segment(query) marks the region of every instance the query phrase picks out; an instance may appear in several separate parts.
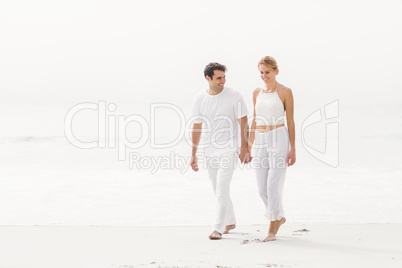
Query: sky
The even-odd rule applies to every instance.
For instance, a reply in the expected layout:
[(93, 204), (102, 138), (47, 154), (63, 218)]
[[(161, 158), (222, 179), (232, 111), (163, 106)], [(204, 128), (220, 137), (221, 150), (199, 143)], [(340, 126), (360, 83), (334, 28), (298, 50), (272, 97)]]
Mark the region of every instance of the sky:
[[(179, 106), (188, 117), (195, 94), (208, 86), (203, 74), (204, 67), (210, 62), (219, 62), (227, 66), (227, 86), (239, 91), (252, 112), (252, 91), (262, 84), (256, 64), (264, 56), (272, 56), (277, 60), (279, 67), (278, 81), (291, 89), (295, 100), (295, 120), (298, 163), (289, 175), (297, 187), (305, 183), (324, 189), (321, 193), (331, 193), (325, 198), (329, 203), (340, 195), (332, 186), (338, 183), (340, 191), (361, 188), (363, 182), (365, 190), (344, 199), (338, 208), (347, 207), (351, 199), (355, 207), (364, 202), (363, 208), (372, 208), (363, 196), (368, 195), (380, 205), (394, 202), (399, 185), (395, 179), (401, 174), (399, 159), (402, 130), (402, 82), (400, 78), (402, 57), (402, 0), (371, 1), (253, 0), (246, 1), (192, 0), (148, 1), (72, 0), (68, 1), (40, 0), (0, 1), (0, 155), (4, 180), (5, 198), (20, 194), (24, 195), (16, 204), (36, 205), (44, 203), (52, 210), (54, 203), (41, 201), (53, 200), (58, 193), (67, 195), (86, 184), (84, 180), (88, 179), (88, 187), (104, 177), (104, 182), (114, 178), (103, 170), (110, 169), (117, 179), (121, 174), (115, 172), (122, 164), (127, 170), (127, 162), (118, 162), (118, 151), (111, 146), (107, 149), (81, 150), (67, 143), (65, 119), (70, 108), (82, 102), (116, 104), (116, 112), (108, 112), (108, 126), (114, 126), (118, 116), (139, 115), (152, 123), (149, 107), (153, 103), (163, 102)], [(82, 111), (71, 124), (74, 134), (87, 141), (99, 140), (99, 126), (106, 121), (99, 120), (99, 110)], [(149, 136), (158, 142), (171, 141), (184, 122), (172, 111), (161, 111), (156, 117), (156, 134)], [(339, 103), (339, 116), (308, 125), (316, 111), (331, 103)], [(149, 150), (148, 141), (143, 151), (145, 156), (159, 156), (173, 151), (187, 157), (191, 150), (186, 144), (163, 150), (156, 148)], [(334, 168), (306, 149), (327, 150), (327, 143), (338, 150), (328, 152), (339, 161), (339, 169)], [(143, 130), (134, 122), (123, 130), (134, 143)], [(108, 146), (120, 130), (107, 128)], [(328, 123), (339, 123), (334, 131), (328, 132)], [(91, 187), (88, 201), (93, 204), (92, 191)], [(71, 184), (70, 177), (77, 179), (77, 185)], [(25, 213), (25, 210), (11, 208), (14, 212)], [(22, 184), (27, 190), (27, 197), (21, 189)], [(183, 179), (175, 175), (173, 182)], [(139, 177), (135, 171), (128, 176)], [(166, 184), (158, 184), (163, 191)], [(83, 219), (74, 217), (74, 223)], [(27, 201), (40, 199), (39, 203)], [(166, 176), (162, 170), (158, 176)], [(20, 177), (28, 182), (21, 183)]]
[(202, 74), (205, 65), (212, 61), (220, 62), (228, 67), (226, 85), (240, 91), (250, 105), (253, 89), (261, 85), (256, 63), (264, 56), (269, 55), (277, 60), (280, 72), (277, 80), (293, 90), (296, 105), (322, 105), (338, 99), (342, 104), (353, 105), (399, 104), (402, 99), (400, 73), (402, 38), (400, 34), (402, 27), (400, 12), (402, 5), (401, 1), (241, 1), (108, 1), (3, 1), (0, 13), (0, 104), (12, 105), (69, 103), (105, 101), (132, 105), (154, 102), (168, 102), (185, 106), (190, 105), (196, 93), (208, 86)]

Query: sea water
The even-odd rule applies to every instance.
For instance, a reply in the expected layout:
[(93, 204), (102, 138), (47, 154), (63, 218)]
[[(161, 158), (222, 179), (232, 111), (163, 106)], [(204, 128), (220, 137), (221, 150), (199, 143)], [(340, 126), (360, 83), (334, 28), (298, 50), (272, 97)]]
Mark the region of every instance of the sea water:
[[(105, 110), (109, 121), (103, 143), (92, 148), (80, 148), (66, 137), (66, 116), (75, 103), (39, 105), (2, 105), (0, 109), (2, 130), (0, 136), (0, 225), (76, 225), (80, 226), (211, 225), (214, 218), (215, 201), (207, 173), (200, 160), (200, 170), (194, 173), (188, 165), (191, 149), (186, 133), (179, 130), (185, 122), (181, 119), (177, 107), (182, 111), (186, 119), (191, 112), (191, 104), (183, 103), (155, 110), (153, 123), (149, 103), (134, 107), (116, 104), (117, 110)], [(348, 106), (339, 101), (338, 106), (338, 116), (331, 119), (338, 132), (333, 129), (329, 133), (325, 122), (307, 128), (302, 124), (320, 107), (310, 106), (297, 106), (295, 118), (297, 158), (296, 164), (287, 170), (284, 197), (285, 212), (289, 223), (402, 223), (402, 168), (399, 158), (402, 141), (402, 110), (400, 106)], [(263, 203), (257, 192), (254, 172), (251, 166), (238, 164), (231, 183), (231, 197), (235, 207), (238, 224), (265, 224)], [(72, 131), (79, 142), (99, 142), (99, 111), (89, 109), (76, 114), (72, 121)], [(119, 115), (122, 123), (130, 115), (140, 115), (148, 125), (148, 131), (138, 120), (124, 126), (128, 141), (135, 144), (144, 139), (144, 144), (137, 149), (118, 145)], [(331, 160), (325, 159), (325, 151), (331, 143), (336, 149)]]

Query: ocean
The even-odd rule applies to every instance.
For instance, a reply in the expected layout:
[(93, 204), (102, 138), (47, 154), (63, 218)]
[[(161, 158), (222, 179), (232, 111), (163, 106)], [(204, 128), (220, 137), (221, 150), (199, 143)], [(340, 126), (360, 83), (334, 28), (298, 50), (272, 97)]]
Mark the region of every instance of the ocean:
[[(195, 226), (212, 224), (214, 216), (214, 197), (206, 170), (202, 168), (197, 172), (192, 171), (188, 166), (191, 149), (188, 139), (188, 116), (191, 111), (191, 102), (181, 102), (170, 105), (158, 103), (138, 103), (134, 106), (117, 103), (113, 106), (101, 101), (94, 101), (88, 106), (81, 106), (73, 116), (72, 110), (78, 103), (37, 104), (23, 105), (5, 104), (0, 106), (0, 123), (2, 127), (0, 138), (0, 225), (124, 226)], [(323, 223), (334, 224), (379, 223), (402, 223), (402, 169), (399, 158), (402, 141), (402, 107), (397, 105), (343, 105), (342, 99), (321, 106), (301, 105), (295, 107), (297, 161), (287, 172), (284, 197), (285, 211), (289, 223)], [(267, 222), (263, 215), (263, 204), (258, 195), (253, 168), (239, 164), (232, 179), (231, 192), (238, 224), (263, 224)]]

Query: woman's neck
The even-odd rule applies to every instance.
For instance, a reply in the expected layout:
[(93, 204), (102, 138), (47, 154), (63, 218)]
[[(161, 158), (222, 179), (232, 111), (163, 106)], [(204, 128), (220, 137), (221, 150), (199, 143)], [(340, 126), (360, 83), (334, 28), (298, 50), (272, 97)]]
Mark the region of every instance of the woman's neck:
[(273, 82), (265, 83), (265, 90), (270, 92), (271, 91), (276, 91), (278, 84), (278, 82), (276, 81), (271, 81)]

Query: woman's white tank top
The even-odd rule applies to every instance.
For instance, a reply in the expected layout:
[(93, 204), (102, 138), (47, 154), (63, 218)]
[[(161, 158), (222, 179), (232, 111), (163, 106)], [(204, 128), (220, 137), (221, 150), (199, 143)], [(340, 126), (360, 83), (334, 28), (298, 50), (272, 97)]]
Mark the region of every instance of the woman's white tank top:
[(285, 113), (284, 106), (278, 94), (277, 95), (277, 88), (276, 91), (271, 93), (265, 93), (261, 90), (257, 97), (255, 107), (256, 119), (255, 117), (256, 126), (271, 126), (284, 124), (285, 120)]

